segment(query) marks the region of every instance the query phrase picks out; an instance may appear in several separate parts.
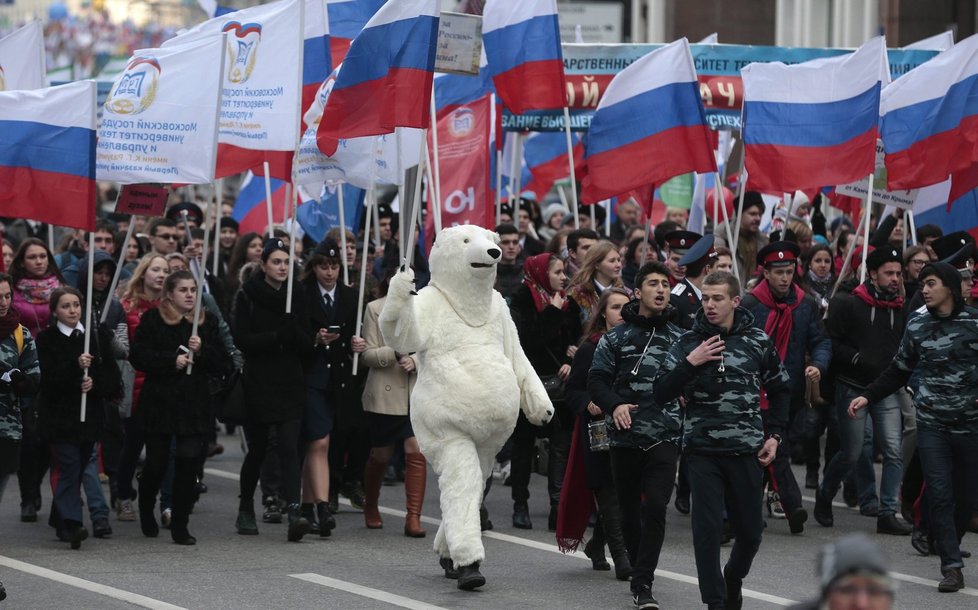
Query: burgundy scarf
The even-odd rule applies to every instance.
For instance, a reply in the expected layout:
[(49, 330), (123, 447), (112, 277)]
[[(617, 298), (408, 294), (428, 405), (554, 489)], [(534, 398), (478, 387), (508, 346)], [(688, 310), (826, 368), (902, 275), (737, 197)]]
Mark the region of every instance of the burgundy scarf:
[(891, 300), (885, 300), (881, 299), (876, 296), (876, 290), (870, 291), (868, 283), (862, 283), (853, 290), (852, 294), (864, 302), (872, 307), (876, 307), (890, 309), (899, 309), (903, 307), (904, 299), (902, 296), (898, 296)]
[(591, 449), (583, 444), (581, 438), (581, 416), (575, 416), (570, 450), (559, 501), (556, 534), (557, 545), (561, 552), (565, 553), (577, 550), (583, 540), (590, 517), (595, 509), (594, 495), (587, 484), (584, 453)]
[[(553, 295), (550, 288), (549, 265), (551, 254), (545, 253), (527, 258), (524, 263), (524, 277), (523, 284), (529, 288), (537, 313), (542, 312), (551, 302)], [(565, 299), (562, 310), (567, 310), (568, 303)]]
[(763, 331), (774, 340), (777, 352), (782, 363), (785, 359), (793, 327), (793, 311), (800, 306), (805, 294), (803, 290), (796, 285), (792, 284), (795, 296), (795, 303), (789, 303), (776, 301), (766, 280), (758, 283), (756, 287), (752, 290), (752, 294), (764, 305), (770, 309)]

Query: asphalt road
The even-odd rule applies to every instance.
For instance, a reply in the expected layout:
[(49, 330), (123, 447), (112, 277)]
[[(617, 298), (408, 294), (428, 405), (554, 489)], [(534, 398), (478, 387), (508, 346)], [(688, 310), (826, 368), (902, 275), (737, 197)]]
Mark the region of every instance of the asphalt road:
[[(0, 608), (232, 608), (461, 608), (632, 608), (627, 584), (615, 580), (612, 572), (593, 572), (583, 553), (561, 555), (546, 527), (547, 509), (545, 477), (532, 476), (530, 506), (534, 530), (512, 529), (510, 489), (496, 483), (486, 502), (496, 529), (485, 534), (487, 558), (482, 570), (488, 584), (477, 592), (464, 593), (443, 577), (430, 546), (440, 513), (434, 476), (430, 474), (423, 515), (430, 536), (420, 540), (403, 537), (403, 485), (382, 488), (385, 529), (366, 530), (361, 513), (344, 504), (337, 518), (338, 526), (330, 539), (308, 537), (298, 544), (286, 542), (285, 525), (259, 524), (260, 536), (246, 537), (236, 535), (237, 477), (242, 455), (235, 438), (223, 436), (226, 453), (207, 462), (208, 490), (191, 517), (190, 528), (199, 541), (193, 548), (173, 545), (165, 530), (157, 540), (142, 537), (137, 523), (120, 523), (112, 516), (113, 537), (101, 540), (87, 539), (80, 551), (70, 551), (46, 524), (50, 489), (44, 488), (45, 506), (37, 524), (20, 524), (16, 483), (9, 484), (0, 513), (0, 577), (10, 595)], [(966, 569), (967, 589), (956, 594), (938, 594), (939, 559), (919, 556), (910, 546), (909, 538), (875, 535), (875, 521), (847, 508), (836, 508), (836, 527), (824, 529), (810, 520), (804, 535), (791, 536), (784, 520), (769, 520), (760, 551), (745, 585), (745, 608), (776, 608), (813, 597), (817, 591), (814, 562), (819, 546), (847, 533), (861, 531), (871, 534), (884, 548), (898, 583), (897, 608), (928, 610), (978, 608), (978, 579)], [(670, 508), (665, 541), (654, 591), (663, 608), (700, 608), (689, 519)], [(973, 534), (965, 538), (965, 548), (978, 550)], [(810, 512), (812, 492), (805, 492)]]

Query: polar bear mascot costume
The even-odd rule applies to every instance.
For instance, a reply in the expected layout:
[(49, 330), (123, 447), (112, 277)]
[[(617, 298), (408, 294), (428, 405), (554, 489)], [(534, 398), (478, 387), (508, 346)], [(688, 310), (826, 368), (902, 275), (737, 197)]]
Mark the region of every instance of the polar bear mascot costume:
[(378, 321), (386, 344), (400, 353), (416, 353), (419, 360), (418, 379), (411, 396), (411, 422), (422, 452), (438, 475), (442, 520), (433, 543), (447, 578), (458, 578), (458, 588), (469, 591), (486, 583), (478, 568), (484, 557), (479, 514), (485, 484), (496, 455), (515, 428), (520, 408), (532, 424), (541, 425), (550, 420), (555, 410), (541, 382), (521, 348), (515, 324), (501, 295), (493, 289), (500, 254), (498, 234), (470, 224), (445, 229), (438, 235), (430, 255), (431, 283), (415, 294), (413, 270), (402, 271), (391, 279), (386, 303)]

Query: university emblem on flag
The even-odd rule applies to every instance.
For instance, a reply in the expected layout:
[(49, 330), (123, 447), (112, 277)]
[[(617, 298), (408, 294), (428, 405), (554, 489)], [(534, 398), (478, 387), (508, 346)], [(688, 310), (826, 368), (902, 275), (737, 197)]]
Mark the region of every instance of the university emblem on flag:
[(236, 21), (230, 21), (221, 30), (229, 34), (228, 43), (229, 62), (228, 79), (231, 83), (239, 84), (247, 82), (255, 66), (257, 54), (257, 48), (260, 41), (262, 26), (257, 23), (250, 23), (242, 24)]
[(123, 73), (114, 84), (104, 104), (104, 109), (112, 114), (129, 115), (137, 115), (150, 107), (156, 97), (161, 70), (159, 62), (154, 57), (134, 57), (129, 63)]
[(454, 111), (449, 124), (449, 129), (452, 135), (456, 137), (463, 137), (471, 133), (474, 127), (475, 119), (473, 111), (469, 108), (462, 107)]

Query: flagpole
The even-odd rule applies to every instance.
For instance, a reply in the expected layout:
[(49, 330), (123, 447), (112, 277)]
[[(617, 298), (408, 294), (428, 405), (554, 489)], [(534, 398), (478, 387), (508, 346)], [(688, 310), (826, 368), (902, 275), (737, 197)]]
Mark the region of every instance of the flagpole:
[[(372, 179), (366, 195), (368, 209), (366, 214), (364, 230), (362, 261), (360, 271), (360, 280), (358, 288), (358, 303), (355, 327), (354, 328), (354, 336), (359, 336), (363, 318), (365, 287), (367, 269), (369, 264), (369, 236), (372, 213), (376, 211), (369, 208), (376, 208), (374, 200), (375, 196), (375, 186)], [(358, 367), (359, 353), (353, 353), (352, 375), (356, 376), (358, 372)]]
[(860, 273), (860, 283), (865, 282), (866, 270), (866, 264), (868, 253), (870, 226), (869, 218), (871, 213), (873, 182), (874, 174), (871, 173), (868, 178), (867, 185), (867, 193), (864, 214), (866, 221), (863, 227), (863, 237), (862, 262)]
[(272, 203), (272, 198), (270, 170), (268, 161), (264, 161), (263, 164), (266, 201), (266, 206), (268, 226), (268, 238), (271, 239), (274, 234), (274, 225)]
[(868, 222), (864, 213), (861, 217), (855, 232), (852, 235), (849, 243), (847, 246), (847, 253), (838, 277), (833, 288), (830, 298), (835, 296), (842, 282), (846, 275), (846, 270), (849, 268), (856, 244), (858, 234), (862, 231), (863, 223)]
[[(726, 227), (727, 237), (728, 241), (733, 241), (733, 237), (731, 223), (726, 208), (725, 202), (720, 206)], [(718, 219), (716, 204), (722, 194), (719, 180), (720, 180), (719, 172), (715, 172), (715, 191), (714, 196), (715, 200), (714, 211), (714, 224)], [(732, 256), (732, 263), (733, 273), (735, 277), (739, 278), (739, 265), (736, 256)]]
[[(108, 291), (108, 298), (110, 301), (114, 294), (119, 282), (124, 265), (126, 248), (134, 233), (135, 227), (134, 217), (130, 215), (130, 221), (121, 250), (122, 254), (114, 272), (113, 278)], [(110, 307), (105, 306), (100, 317), (100, 323), (104, 323), (108, 316)]]
[(514, 194), (515, 199), (513, 208), (514, 224), (518, 215), (518, 208), (522, 195), (522, 171), (524, 163), (524, 141), (525, 135), (521, 133), (517, 135), (517, 147), (516, 151), (517, 155), (515, 164), (516, 168), (515, 178), (516, 180), (516, 191)]
[[(368, 209), (368, 213), (372, 213), (374, 226), (373, 226), (375, 241), (378, 248), (382, 248), (381, 240), (381, 236), (379, 222), (379, 211), (377, 205), (373, 205), (372, 210)], [(374, 189), (373, 181), (371, 181), (371, 189)], [(365, 231), (365, 236), (369, 232)], [(368, 224), (364, 226), (370, 226)]]
[(47, 234), (48, 248), (52, 255), (55, 253), (55, 242), (54, 233), (55, 227), (52, 223), (47, 223)]
[(296, 228), (297, 222), (295, 221), (297, 204), (297, 199), (298, 193), (297, 188), (293, 188), (291, 195), (291, 218), (293, 219), (290, 225), (289, 265), (289, 273), (287, 282), (286, 309), (287, 314), (292, 312), (292, 302), (294, 282), (295, 260)]
[[(89, 231), (86, 293), (84, 327), (85, 327), (83, 353), (87, 354), (90, 353), (92, 330), (93, 290), (94, 261), (95, 241), (95, 230)], [(81, 393), (80, 412), (80, 422), (85, 422), (87, 413), (87, 392)], [(88, 378), (90, 369), (87, 367), (83, 369), (83, 379)], [(107, 310), (111, 304), (111, 296), (107, 301), (104, 308)], [(49, 223), (49, 235), (51, 232)]]
[(640, 268), (644, 265), (647, 259), (648, 248), (649, 240), (649, 234), (651, 230), (651, 213), (647, 218), (646, 216), (645, 228), (643, 240), (643, 246), (642, 253), (640, 259)]
[(568, 158), (571, 193), (571, 199), (573, 206), (572, 211), (574, 215), (575, 229), (580, 229), (578, 216), (579, 212), (579, 207), (577, 194), (576, 177), (572, 138), (571, 134), (569, 108), (565, 105), (563, 109)]
[(395, 128), (397, 152), (398, 171), (400, 180), (400, 184), (398, 184), (398, 194), (399, 208), (398, 212), (399, 222), (398, 230), (399, 240), (399, 261), (405, 261), (405, 224), (406, 224), (404, 188), (405, 176), (403, 165), (401, 146), (402, 146), (400, 129)]
[(743, 215), (744, 197), (746, 189), (747, 173), (746, 168), (742, 168), (740, 175), (739, 188), (739, 197), (737, 213), (734, 220), (735, 227), (730, 227), (737, 232), (738, 238), (733, 240), (728, 246), (731, 251), (733, 260), (737, 260), (737, 249), (739, 238), (740, 223)]
[(410, 268), (413, 263), (416, 242), (417, 226), (420, 215), (420, 199), (422, 178), (427, 159), (427, 129), (422, 129), (422, 133), (418, 167), (414, 187), (413, 202), (408, 237), (408, 245), (405, 268)]
[(346, 252), (347, 243), (346, 234), (344, 192), (344, 184), (339, 182), (338, 187), (339, 221), (341, 230), (340, 233), (341, 250), (342, 254), (341, 258), (342, 264), (344, 285), (349, 286), (349, 267)]
[[(208, 251), (209, 241), (205, 238), (203, 242), (201, 257), (202, 263), (197, 266), (197, 286), (192, 327), (191, 336), (195, 336), (198, 334), (200, 313), (204, 292), (204, 284), (206, 280), (206, 258)], [(212, 212), (212, 206), (209, 201), (205, 205), (204, 213), (205, 215), (203, 223), (206, 228)], [(188, 353), (188, 365), (186, 369), (186, 373), (189, 377), (192, 373), (194, 358), (194, 354), (192, 351)]]
[(605, 236), (610, 238), (611, 212), (611, 203), (610, 199), (606, 199), (603, 203), (604, 203), (605, 215)]
[[(906, 227), (909, 231), (910, 236), (912, 241), (912, 245), (917, 245), (918, 243), (914, 217), (912, 209), (907, 209), (905, 215), (905, 221)], [(906, 242), (906, 239), (903, 240)]]
[[(437, 109), (435, 95), (434, 80), (432, 86), (431, 103), (431, 117), (432, 127), (430, 132), (432, 137), (432, 161), (430, 170), (433, 180), (433, 198), (436, 204), (432, 209), (434, 229), (437, 235), (442, 229), (442, 223), (441, 210), (443, 203), (441, 198), (440, 181), (440, 166), (438, 136), (437, 121)], [(429, 196), (429, 200), (433, 199)]]
[(511, 152), (510, 165), (510, 173), (509, 190), (508, 203), (512, 214), (515, 214), (514, 205), (516, 194), (514, 191), (516, 187), (516, 181), (517, 177), (521, 172), (521, 168), (517, 165), (518, 161), (517, 156), (517, 151), (520, 147), (520, 138), (521, 134), (517, 132), (514, 138), (514, 148), (516, 149)]
[(500, 138), (504, 135), (496, 131), (496, 116), (497, 108), (495, 95), (490, 95), (490, 109), (492, 125), (492, 129), (495, 136), (493, 142), (495, 147), (496, 165), (496, 181), (495, 204), (495, 224), (499, 225), (499, 217), (501, 214), (501, 207), (502, 197), (501, 193), (502, 185), (502, 165), (503, 159), (501, 142)]
[[(213, 275), (216, 277), (219, 273), (220, 244), (221, 221), (223, 214), (223, 178), (218, 178), (215, 184), (216, 194), (216, 214), (214, 226), (214, 248)], [(206, 257), (203, 262), (206, 266)]]
[(429, 206), (433, 206), (437, 209), (430, 209), (429, 213), (430, 213), (433, 219), (433, 226), (436, 234), (440, 232), (442, 227), (441, 222), (440, 206), (435, 198), (433, 186), (434, 180), (430, 163), (425, 166), (425, 174), (428, 185), (427, 195)]
[(286, 224), (289, 218), (289, 206), (291, 201), (292, 187), (291, 183), (287, 182), (285, 185), (285, 197), (283, 203), (283, 212), (282, 221), (283, 229)]

